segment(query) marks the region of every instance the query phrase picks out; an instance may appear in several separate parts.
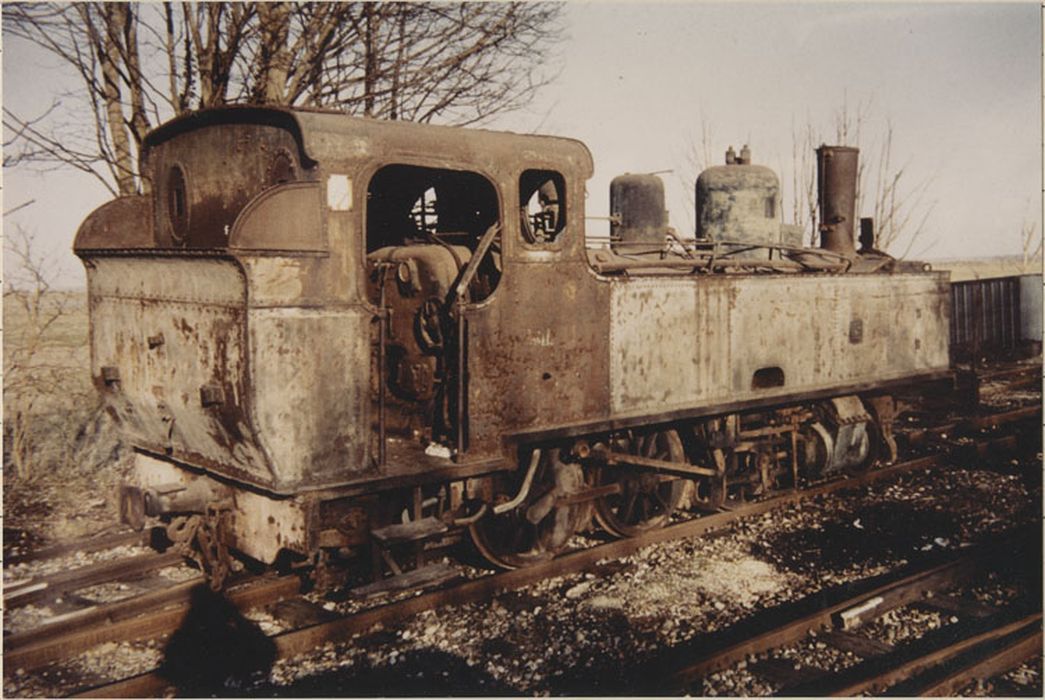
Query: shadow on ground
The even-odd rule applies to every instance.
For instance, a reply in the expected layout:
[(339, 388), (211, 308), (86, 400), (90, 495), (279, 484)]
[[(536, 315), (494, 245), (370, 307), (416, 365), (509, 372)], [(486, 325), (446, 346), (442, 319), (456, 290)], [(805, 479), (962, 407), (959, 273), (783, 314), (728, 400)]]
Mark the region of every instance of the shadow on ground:
[(779, 568), (804, 573), (811, 573), (828, 569), (843, 569), (855, 563), (872, 565), (906, 559), (923, 551), (957, 546), (960, 526), (957, 516), (953, 512), (926, 509), (925, 504), (896, 502), (885, 502), (868, 505), (854, 510), (842, 519), (822, 522), (818, 528), (771, 532), (752, 546), (752, 554), (773, 563)]
[(255, 623), (245, 618), (233, 604), (220, 594), (212, 591), (204, 583), (192, 589), (190, 609), (178, 630), (173, 633), (164, 651), (164, 659), (158, 670), (158, 674), (177, 687), (181, 696), (234, 695), (254, 682), (267, 677), (276, 657), (276, 645)]

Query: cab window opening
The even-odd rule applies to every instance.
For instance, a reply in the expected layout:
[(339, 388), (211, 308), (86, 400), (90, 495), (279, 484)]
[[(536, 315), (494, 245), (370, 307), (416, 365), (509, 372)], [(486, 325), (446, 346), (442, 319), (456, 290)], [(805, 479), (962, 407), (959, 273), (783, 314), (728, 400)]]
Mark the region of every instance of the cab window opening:
[(188, 205), (186, 193), (186, 182), (184, 173), (181, 167), (174, 164), (170, 169), (167, 180), (167, 192), (168, 196), (167, 211), (171, 236), (176, 243), (183, 244), (187, 233), (188, 223)]
[(526, 170), (520, 178), (520, 225), (525, 242), (531, 245), (541, 246), (556, 243), (565, 227), (566, 211), (565, 181), (561, 173), (545, 170)]
[[(448, 258), (451, 269), (438, 272), (438, 277), (457, 277), (467, 265), (486, 231), (500, 221), (499, 201), (496, 189), (485, 177), (473, 172), (395, 164), (380, 168), (370, 180), (367, 191), (366, 228), (366, 252), (371, 263), (394, 256), (397, 260), (408, 257), (428, 260)], [(470, 293), (474, 302), (490, 295), (500, 279), (501, 262), (498, 238), (481, 261)], [(441, 281), (441, 286), (454, 279)], [(408, 251), (416, 246), (416, 254)]]
[(483, 233), (499, 219), (497, 194), (492, 184), (477, 173), (401, 165), (389, 165), (379, 170), (370, 181), (367, 193), (367, 208), (366, 241), (368, 253), (383, 247), (431, 241), (432, 237), (474, 250)]

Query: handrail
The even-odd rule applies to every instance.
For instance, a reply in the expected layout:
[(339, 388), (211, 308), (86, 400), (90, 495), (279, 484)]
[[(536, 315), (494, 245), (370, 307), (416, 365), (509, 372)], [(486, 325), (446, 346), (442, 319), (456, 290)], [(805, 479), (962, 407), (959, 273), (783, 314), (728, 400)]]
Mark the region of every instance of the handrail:
[[(780, 244), (725, 240), (705, 241), (695, 241), (687, 245), (675, 237), (675, 242), (681, 245), (683, 252), (681, 256), (676, 250), (670, 258), (665, 256), (672, 251), (666, 249), (622, 254), (614, 253), (616, 259), (593, 262), (593, 267), (597, 272), (606, 273), (655, 268), (688, 269), (710, 272), (717, 268), (738, 266), (757, 267), (778, 271), (794, 271), (808, 269), (827, 271), (847, 271), (852, 265), (852, 259), (835, 252), (817, 248), (806, 248)], [(776, 260), (758, 260), (742, 258), (738, 255), (759, 249), (779, 250), (786, 259)], [(814, 263), (803, 258), (819, 259)]]
[(460, 304), (463, 300), (468, 288), (478, 271), (478, 266), (489, 250), (496, 235), (500, 230), (500, 222), (495, 222), (486, 231), (481, 238), (475, 251), (466, 266), (459, 280), (455, 286), (453, 303)]

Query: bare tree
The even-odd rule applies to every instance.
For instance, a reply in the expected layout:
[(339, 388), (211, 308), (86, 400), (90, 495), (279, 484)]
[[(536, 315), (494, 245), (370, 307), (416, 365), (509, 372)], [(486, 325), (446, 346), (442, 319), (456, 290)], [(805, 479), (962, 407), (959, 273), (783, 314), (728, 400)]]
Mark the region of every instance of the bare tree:
[(4, 126), (22, 146), (22, 160), (49, 167), (59, 163), (94, 175), (115, 194), (132, 194), (148, 188), (137, 171), (137, 152), (147, 131), (164, 119), (198, 109), (233, 103), (276, 104), (334, 108), (371, 117), (462, 125), (476, 123), (528, 104), (538, 90), (554, 79), (555, 48), (562, 37), (562, 4), (521, 2), (489, 3), (356, 2), (352, 3), (221, 3), (177, 4), (151, 3), (4, 4), (4, 31), (48, 50), (79, 76), (92, 118), (87, 132), (81, 115), (69, 116), (79, 105), (73, 95), (59, 102), (65, 120), (48, 118), (47, 126), (4, 109)]
[(676, 174), (684, 192), (687, 206), (686, 212), (689, 229), (696, 233), (695, 206), (696, 200), (695, 183), (697, 176), (707, 168), (724, 161), (715, 158), (712, 151), (714, 142), (714, 127), (701, 110), (699, 121), (700, 132), (698, 137), (690, 133), (687, 145), (683, 152), (683, 160)]
[(792, 186), (794, 190), (791, 197), (792, 223), (809, 232), (809, 244), (816, 245), (819, 235), (817, 226), (818, 192), (815, 153), (819, 140), (809, 119), (802, 129), (798, 129), (792, 119)]
[[(852, 107), (848, 95), (844, 93), (841, 106), (831, 114), (829, 127), (819, 124), (809, 115), (801, 125), (792, 120), (790, 182), (782, 177), (783, 211), (790, 212), (791, 222), (806, 231), (809, 244), (815, 246), (819, 243), (818, 216), (818, 183), (816, 149), (828, 140), (833, 144), (861, 148), (857, 177), (856, 208), (857, 216), (868, 214), (875, 219), (877, 247), (881, 250), (893, 250), (903, 242), (904, 248), (899, 257), (904, 257), (923, 235), (935, 204), (929, 198), (933, 177), (911, 184), (908, 163), (897, 165), (893, 156), (893, 124), (888, 118), (881, 122), (875, 119), (872, 99), (862, 100)], [(700, 137), (691, 137), (684, 154), (688, 172), (682, 176), (689, 192), (696, 176), (712, 162), (713, 140), (708, 121), (702, 116)], [(869, 139), (869, 132), (878, 137)]]
[(792, 192), (784, 198), (784, 211), (790, 211), (792, 222), (807, 231), (809, 244), (816, 246), (819, 241), (818, 218), (818, 177), (815, 150), (830, 139), (832, 145), (853, 146), (861, 149), (857, 175), (856, 206), (857, 216), (868, 214), (874, 217), (876, 230), (876, 246), (881, 250), (894, 250), (902, 242), (906, 243), (899, 257), (904, 257), (923, 235), (935, 204), (929, 198), (933, 177), (911, 184), (908, 163), (897, 165), (893, 156), (894, 127), (888, 118), (877, 130), (877, 138), (869, 138), (868, 133), (875, 119), (871, 100), (858, 102), (854, 109), (850, 106), (848, 95), (844, 95), (841, 106), (831, 116), (831, 129), (825, 129), (817, 125), (812, 117), (807, 116), (804, 124), (798, 125), (792, 120), (792, 157), (790, 177)]
[(893, 129), (892, 120), (888, 120), (878, 154), (873, 203), (873, 215), (876, 227), (877, 245), (882, 251), (892, 248), (903, 236), (907, 236), (907, 244), (900, 257), (906, 257), (914, 244), (923, 234), (927, 222), (936, 203), (925, 201), (934, 178), (927, 178), (910, 186), (906, 181), (907, 165), (896, 167), (892, 162)]

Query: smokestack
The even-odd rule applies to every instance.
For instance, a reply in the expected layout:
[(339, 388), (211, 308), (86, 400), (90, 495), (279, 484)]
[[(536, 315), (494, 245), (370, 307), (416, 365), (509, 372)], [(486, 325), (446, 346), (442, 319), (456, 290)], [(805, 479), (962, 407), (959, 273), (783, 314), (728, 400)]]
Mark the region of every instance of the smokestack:
[(820, 217), (821, 247), (849, 257), (855, 256), (854, 229), (855, 205), (859, 149), (851, 147), (822, 145), (817, 151)]

